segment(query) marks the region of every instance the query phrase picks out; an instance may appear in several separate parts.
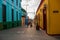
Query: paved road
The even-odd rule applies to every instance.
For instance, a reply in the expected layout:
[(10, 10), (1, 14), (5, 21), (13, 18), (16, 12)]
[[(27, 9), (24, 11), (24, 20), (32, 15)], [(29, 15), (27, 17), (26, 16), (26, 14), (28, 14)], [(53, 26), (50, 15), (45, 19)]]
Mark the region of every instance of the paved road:
[(42, 30), (37, 31), (35, 28), (36, 27), (29, 28), (31, 27), (25, 28), (27, 27), (17, 27), (19, 28), (14, 28), (7, 30), (0, 31), (0, 40), (60, 40), (60, 37), (58, 36), (52, 37), (54, 36), (49, 36)]

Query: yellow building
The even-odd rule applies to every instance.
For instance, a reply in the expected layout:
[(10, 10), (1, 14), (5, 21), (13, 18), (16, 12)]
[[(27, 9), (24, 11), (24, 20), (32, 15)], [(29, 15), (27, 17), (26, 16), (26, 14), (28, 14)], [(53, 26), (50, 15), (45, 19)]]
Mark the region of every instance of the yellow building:
[(47, 34), (54, 35), (60, 34), (60, 0), (41, 0), (41, 2), (37, 10), (36, 15), (39, 15), (40, 13), (40, 18), (38, 19), (40, 19), (38, 23), (39, 23), (40, 28), (45, 29), (47, 33)]

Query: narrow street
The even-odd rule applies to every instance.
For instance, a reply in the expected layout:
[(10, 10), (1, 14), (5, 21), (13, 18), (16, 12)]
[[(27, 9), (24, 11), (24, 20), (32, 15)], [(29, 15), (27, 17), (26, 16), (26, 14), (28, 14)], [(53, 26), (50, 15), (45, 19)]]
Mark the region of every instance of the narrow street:
[(60, 37), (58, 36), (50, 36), (45, 33), (45, 31), (41, 30), (36, 30), (35, 27), (16, 27), (18, 28), (14, 28), (6, 30), (0, 31), (0, 40), (60, 40)]
[(0, 0), (0, 40), (60, 40), (60, 0)]

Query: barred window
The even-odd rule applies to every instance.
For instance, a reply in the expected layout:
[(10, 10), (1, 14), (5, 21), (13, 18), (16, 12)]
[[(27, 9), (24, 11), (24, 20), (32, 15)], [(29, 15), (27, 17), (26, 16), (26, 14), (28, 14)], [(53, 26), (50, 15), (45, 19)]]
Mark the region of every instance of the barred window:
[(15, 0), (12, 0), (12, 4), (14, 1)]
[(18, 0), (16, 0), (16, 4), (18, 7)]

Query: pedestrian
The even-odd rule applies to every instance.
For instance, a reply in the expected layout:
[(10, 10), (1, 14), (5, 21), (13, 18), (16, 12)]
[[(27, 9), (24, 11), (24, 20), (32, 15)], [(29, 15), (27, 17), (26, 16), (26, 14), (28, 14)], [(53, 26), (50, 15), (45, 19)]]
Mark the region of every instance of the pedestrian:
[(28, 19), (25, 19), (25, 22), (27, 28), (28, 26)]
[(37, 22), (36, 26), (36, 30), (39, 30), (39, 27)]
[(32, 27), (32, 21), (30, 24), (30, 27)]

